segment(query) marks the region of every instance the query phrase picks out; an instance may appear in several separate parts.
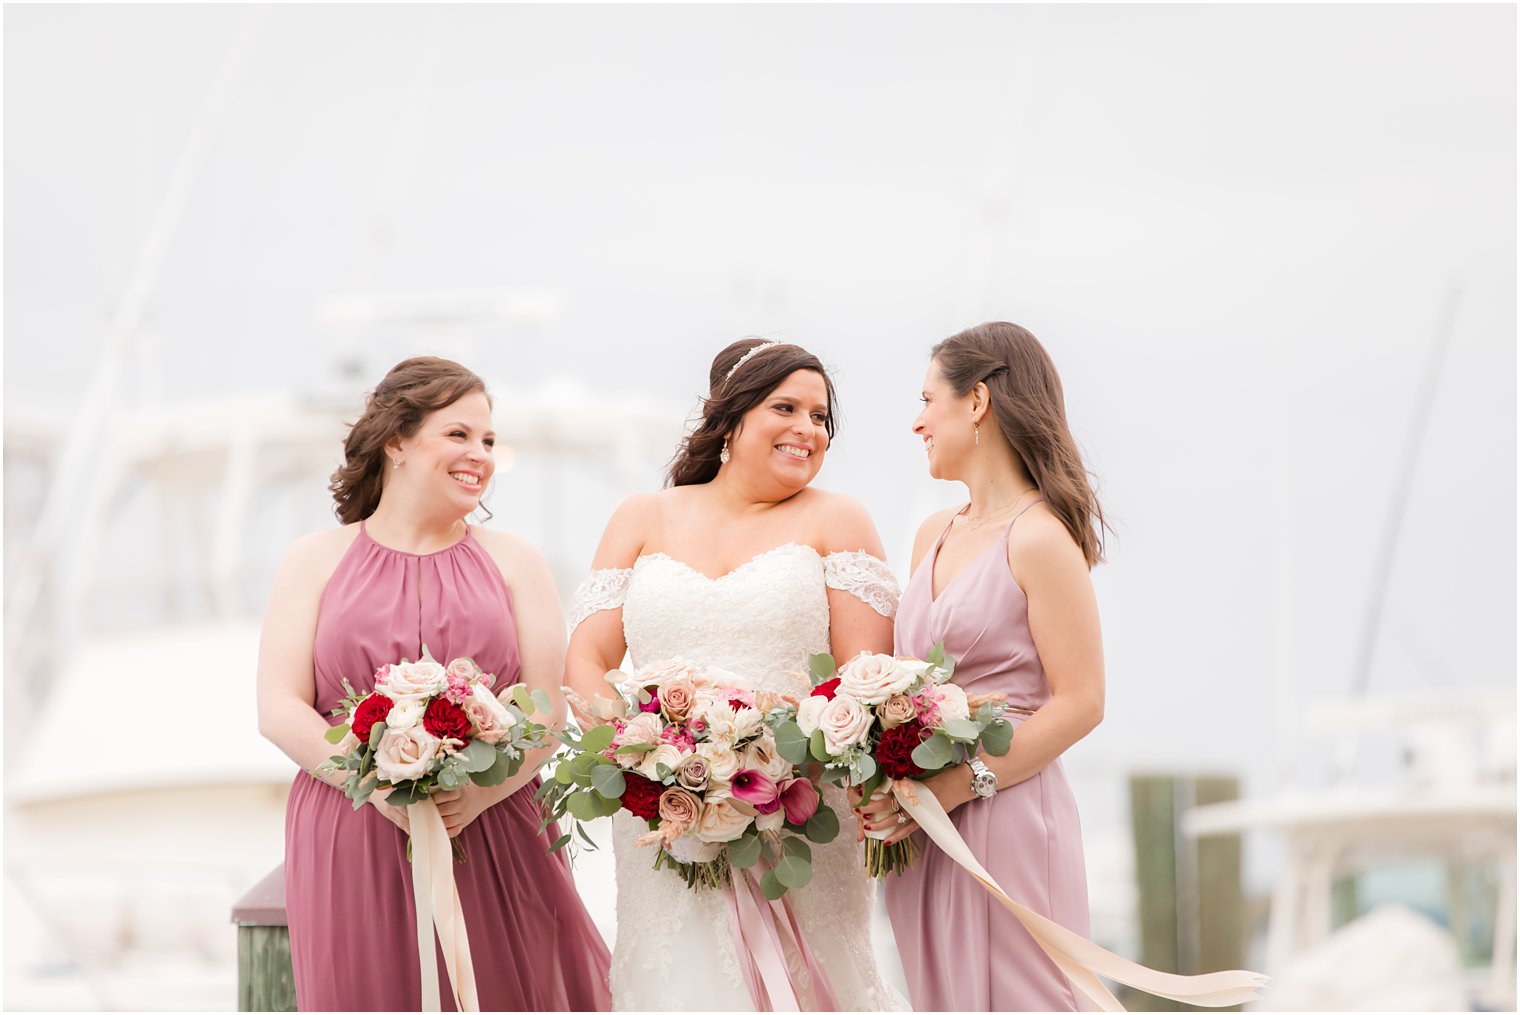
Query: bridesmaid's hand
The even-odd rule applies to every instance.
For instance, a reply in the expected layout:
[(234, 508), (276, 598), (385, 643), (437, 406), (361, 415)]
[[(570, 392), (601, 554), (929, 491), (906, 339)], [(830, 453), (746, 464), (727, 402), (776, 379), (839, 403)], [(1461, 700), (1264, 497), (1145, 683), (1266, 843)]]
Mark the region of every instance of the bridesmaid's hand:
[(376, 808), (385, 818), (393, 823), (409, 836), (410, 832), (408, 813), (404, 807), (397, 807), (389, 804), (385, 798), (389, 794), (390, 790), (386, 788), (383, 792), (378, 790), (369, 797), (368, 802)]
[(436, 791), (430, 794), (430, 798), (435, 804), (450, 838), (456, 837), (486, 809), (497, 801), (495, 792), (470, 782), (463, 789), (451, 791)]

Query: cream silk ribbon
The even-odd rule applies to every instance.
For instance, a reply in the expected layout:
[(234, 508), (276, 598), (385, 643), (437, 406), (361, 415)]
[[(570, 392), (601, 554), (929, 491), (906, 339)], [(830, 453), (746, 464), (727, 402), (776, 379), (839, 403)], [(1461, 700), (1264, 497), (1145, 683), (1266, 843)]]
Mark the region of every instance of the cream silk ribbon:
[(1077, 989), (1103, 1011), (1126, 1011), (1095, 973), (1151, 994), (1200, 1007), (1225, 1007), (1256, 1001), (1268, 979), (1263, 974), (1240, 970), (1188, 976), (1157, 971), (1111, 953), (1078, 934), (1011, 899), (976, 859), (933, 793), (921, 784), (919, 793), (903, 779), (892, 782), (892, 790), (900, 805), (939, 847), (969, 873), (1016, 918)]
[(774, 902), (765, 898), (753, 873), (747, 869), (732, 869), (732, 882), (723, 889), (729, 907), (732, 934), (741, 970), (756, 1010), (785, 1012), (838, 1010), (831, 982), (809, 946), (786, 896)]
[(425, 1012), (441, 1011), (441, 998), (434, 938), (434, 926), (442, 949), (456, 1010), (463, 1012), (480, 1012), (465, 922), (453, 873), (453, 853), (448, 834), (435, 804), (426, 798), (407, 806), (412, 845), (412, 877), (421, 978), (421, 1010)]

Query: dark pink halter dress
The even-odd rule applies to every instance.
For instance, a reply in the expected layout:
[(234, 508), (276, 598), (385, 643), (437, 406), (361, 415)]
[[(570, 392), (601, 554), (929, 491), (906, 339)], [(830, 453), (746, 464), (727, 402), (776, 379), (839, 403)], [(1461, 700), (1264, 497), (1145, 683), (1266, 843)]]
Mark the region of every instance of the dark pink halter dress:
[[(419, 1010), (420, 991), (411, 879), (404, 833), (368, 804), (356, 812), (340, 791), (303, 773), (297, 775), (289, 796), (286, 825), (286, 901), (298, 1004), (302, 1010)], [(558, 832), (553, 824), (540, 836), (534, 795), (538, 780), (486, 811), (459, 835), (467, 860), (454, 866), (483, 1010), (608, 1010), (608, 949), (581, 902), (563, 854), (546, 853)], [(471, 534), (443, 551), (419, 556), (389, 549), (373, 541), (362, 528), (323, 592), (314, 649), (317, 709), (325, 716), (343, 696), (343, 680), (362, 692), (372, 688), (376, 669), (387, 662), (419, 658), (423, 643), (440, 662), (468, 654), (496, 677), (498, 690), (518, 680), (520, 668), (511, 598), (496, 565)], [(453, 1009), (441, 952), (436, 955), (445, 1009)]]

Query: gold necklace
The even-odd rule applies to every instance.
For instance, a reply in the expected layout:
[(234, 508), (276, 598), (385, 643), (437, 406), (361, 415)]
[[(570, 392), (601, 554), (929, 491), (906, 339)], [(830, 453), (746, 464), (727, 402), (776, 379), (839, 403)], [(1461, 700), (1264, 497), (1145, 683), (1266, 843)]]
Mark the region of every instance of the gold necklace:
[(1022, 491), (1009, 503), (974, 519), (969, 514), (964, 517), (963, 528), (972, 529), (978, 528), (985, 524), (993, 518), (1010, 510), (1017, 505), (1027, 493), (1036, 491), (1038, 487), (1030, 487)]

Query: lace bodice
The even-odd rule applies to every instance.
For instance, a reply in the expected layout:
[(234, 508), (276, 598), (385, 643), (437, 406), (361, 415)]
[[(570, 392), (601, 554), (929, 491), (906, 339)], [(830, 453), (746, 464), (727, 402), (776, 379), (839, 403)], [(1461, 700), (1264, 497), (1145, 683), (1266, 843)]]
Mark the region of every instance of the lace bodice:
[(595, 569), (578, 588), (572, 608), (573, 626), (599, 610), (622, 608), (624, 631), (632, 667), (677, 656), (734, 672), (766, 690), (798, 692), (807, 690), (807, 656), (829, 650), (828, 587), (848, 592), (884, 616), (894, 616), (900, 589), (886, 563), (864, 552), (836, 552), (821, 557), (813, 547), (793, 542), (768, 550), (718, 578), (712, 578), (663, 553), (643, 554), (630, 569)]
[[(716, 580), (663, 553), (642, 555), (631, 568), (593, 571), (577, 590), (571, 616), (575, 625), (599, 610), (621, 609), (630, 662), (634, 667), (676, 656), (726, 669), (764, 690), (806, 692), (807, 655), (829, 649), (829, 588), (844, 590), (887, 617), (896, 613), (898, 583), (883, 562), (862, 552), (821, 555), (809, 545), (788, 543), (761, 554)], [(694, 892), (668, 871), (652, 869), (653, 847), (639, 847), (634, 840), (648, 828), (625, 812), (614, 818), (619, 923), (610, 975), (614, 1010), (742, 1010), (752, 1008), (738, 965), (726, 906), (719, 892)], [(793, 894), (793, 904), (808, 940), (822, 959), (843, 1010), (899, 1010), (906, 1005), (878, 974), (870, 934), (873, 887), (862, 867), (859, 848), (847, 832), (813, 850), (814, 876), (811, 885)], [(848, 805), (841, 790), (828, 785), (822, 795), (848, 828)]]

